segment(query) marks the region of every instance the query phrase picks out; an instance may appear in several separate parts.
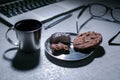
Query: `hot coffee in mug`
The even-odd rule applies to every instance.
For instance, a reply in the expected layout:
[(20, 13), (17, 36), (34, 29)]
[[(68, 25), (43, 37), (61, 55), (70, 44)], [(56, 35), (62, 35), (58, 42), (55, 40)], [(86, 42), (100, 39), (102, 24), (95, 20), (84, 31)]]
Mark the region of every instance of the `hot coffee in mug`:
[[(26, 52), (30, 52), (35, 51), (40, 49), (40, 45), (41, 31), (42, 26), (41, 22), (40, 22), (36, 20), (30, 19), (25, 19), (27, 20), (22, 20), (17, 22), (11, 29), (10, 27), (6, 33), (6, 38), (8, 41), (9, 42), (14, 45), (19, 46), (19, 49), (25, 51)], [(18, 43), (14, 42), (9, 38), (8, 33), (10, 31), (13, 30), (17, 33), (16, 34), (18, 41)]]

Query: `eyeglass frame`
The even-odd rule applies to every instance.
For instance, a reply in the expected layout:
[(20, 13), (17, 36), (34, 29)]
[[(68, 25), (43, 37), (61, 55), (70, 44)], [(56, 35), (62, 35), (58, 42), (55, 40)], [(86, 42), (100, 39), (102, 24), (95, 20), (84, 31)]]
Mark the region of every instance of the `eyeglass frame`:
[(109, 45), (118, 45), (116, 46), (120, 45), (120, 43), (115, 43), (111, 42), (120, 34), (120, 30), (119, 32), (116, 33), (118, 34), (116, 34), (111, 38), (110, 39), (108, 42)]
[[(111, 22), (120, 23), (120, 21), (116, 20), (113, 15), (112, 11), (113, 11), (113, 8), (111, 8), (106, 6), (106, 5), (98, 3), (91, 3), (94, 4), (98, 4), (103, 6), (106, 7), (106, 13), (101, 16), (96, 16), (92, 15), (91, 11), (90, 10), (89, 8), (89, 12), (92, 16), (81, 25), (79, 29), (78, 28), (78, 21), (80, 17), (83, 13), (90, 5), (84, 6), (78, 15), (76, 21), (76, 26), (77, 32), (78, 34), (80, 29), (81, 31), (81, 28), (91, 20), (94, 19), (98, 19), (95, 17), (100, 17), (100, 18), (106, 14), (109, 9), (110, 9), (111, 15), (114, 20), (114, 21), (109, 20), (104, 18), (102, 18), (103, 20)], [(108, 42), (109, 45), (115, 45), (119, 46), (120, 44), (120, 43), (115, 43), (111, 42), (120, 34), (120, 31), (112, 37)], [(119, 7), (115, 8), (114, 9), (120, 9)]]
[[(77, 33), (79, 33), (79, 32), (83, 26), (87, 23), (92, 19), (102, 20), (110, 22), (119, 23), (120, 25), (120, 21), (117, 20), (113, 15), (113, 10), (118, 9), (120, 9), (120, 7), (112, 8), (100, 3), (93, 3), (83, 6), (82, 10), (80, 11), (77, 17), (76, 21), (76, 25)], [(92, 14), (91, 9), (92, 4), (93, 5), (98, 5), (102, 6), (106, 8), (106, 10), (104, 14), (100, 16), (96, 16)], [(79, 25), (78, 27), (79, 19), (84, 12), (87, 8), (89, 8), (89, 12), (91, 16), (91, 17), (82, 24), (78, 30)], [(111, 17), (115, 20), (113, 21), (112, 21), (108, 19), (101, 17), (103, 16), (109, 11), (110, 10)]]

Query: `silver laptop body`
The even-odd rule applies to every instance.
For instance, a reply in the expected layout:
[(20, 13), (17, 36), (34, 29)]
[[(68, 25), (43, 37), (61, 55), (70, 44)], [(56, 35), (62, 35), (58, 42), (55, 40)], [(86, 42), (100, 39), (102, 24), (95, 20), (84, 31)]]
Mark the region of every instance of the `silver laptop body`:
[[(49, 21), (51, 19), (61, 15), (70, 11), (80, 8), (84, 3), (79, 0), (42, 0), (47, 2), (52, 1), (54, 1), (50, 3), (46, 3), (44, 6), (40, 7), (30, 10), (29, 7), (31, 6), (27, 6), (26, 11), (20, 12), (20, 10), (18, 14), (9, 15), (3, 14), (5, 12), (1, 12), (5, 5), (9, 5), (12, 4), (17, 3), (17, 5), (19, 5), (19, 6), (23, 4), (23, 3), (20, 4), (19, 2), (21, 2), (24, 0), (16, 0), (8, 3), (0, 4), (0, 16), (1, 20), (3, 20), (12, 25), (14, 25), (17, 21), (25, 19), (34, 19), (45, 22), (45, 21)], [(22, 5), (20, 8), (22, 7), (23, 9), (21, 10), (25, 10), (25, 9)], [(34, 4), (39, 6), (39, 4), (36, 3)], [(35, 1), (33, 0), (28, 0), (31, 1)], [(35, 6), (31, 4), (33, 7)], [(37, 1), (39, 0), (34, 0)], [(17, 6), (13, 6), (16, 7), (17, 7)], [(30, 5), (30, 2), (29, 3)]]

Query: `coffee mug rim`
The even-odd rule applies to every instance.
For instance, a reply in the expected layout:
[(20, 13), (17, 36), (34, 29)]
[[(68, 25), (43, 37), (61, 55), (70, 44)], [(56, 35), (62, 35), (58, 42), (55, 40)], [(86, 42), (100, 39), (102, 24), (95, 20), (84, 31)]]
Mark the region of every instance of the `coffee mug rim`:
[[(33, 32), (37, 31), (42, 28), (42, 24), (39, 20), (33, 19), (23, 19), (25, 20), (21, 20), (15, 23), (15, 25), (13, 25), (13, 28), (18, 31), (25, 32)], [(21, 22), (26, 21), (31, 21), (29, 20), (34, 21), (35, 21), (39, 23), (40, 24), (39, 28), (38, 28), (31, 30), (26, 31), (17, 29), (16, 26), (18, 24)]]

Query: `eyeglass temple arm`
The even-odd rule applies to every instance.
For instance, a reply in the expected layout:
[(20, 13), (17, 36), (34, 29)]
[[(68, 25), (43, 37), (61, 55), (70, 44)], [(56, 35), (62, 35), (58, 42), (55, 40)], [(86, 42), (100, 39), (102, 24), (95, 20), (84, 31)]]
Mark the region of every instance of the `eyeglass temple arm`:
[(76, 26), (77, 32), (78, 34), (81, 28), (79, 28), (78, 23), (78, 21), (81, 16), (86, 9), (87, 9), (88, 5), (85, 6), (84, 5), (81, 11), (80, 11), (77, 17), (76, 22)]
[(83, 6), (82, 11), (80, 11), (77, 17), (78, 20), (80, 17), (87, 8), (89, 5), (85, 5), (87, 6)]
[(79, 28), (78, 32), (80, 32), (80, 31), (84, 26), (86, 24), (91, 20), (94, 18), (92, 17), (91, 17), (83, 23)]
[(120, 34), (120, 30), (116, 35), (111, 38), (108, 42), (109, 45), (120, 45), (120, 43), (112, 43), (112, 41)]

